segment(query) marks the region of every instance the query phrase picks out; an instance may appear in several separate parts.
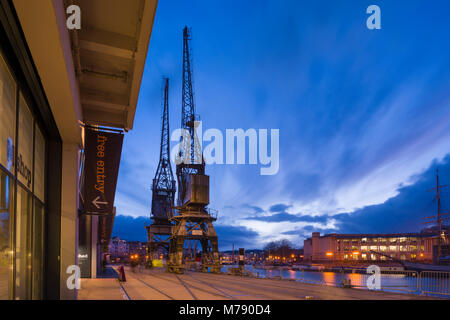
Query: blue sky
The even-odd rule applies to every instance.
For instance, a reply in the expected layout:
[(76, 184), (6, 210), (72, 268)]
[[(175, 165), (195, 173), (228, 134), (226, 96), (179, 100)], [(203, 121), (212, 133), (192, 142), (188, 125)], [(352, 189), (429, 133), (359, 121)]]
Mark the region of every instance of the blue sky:
[[(211, 207), (220, 211), (216, 225), (221, 249), (228, 249), (233, 242), (238, 246), (262, 247), (268, 241), (287, 238), (300, 247), (313, 230), (328, 232), (384, 232), (420, 230), (422, 217), (432, 214), (432, 194), (424, 192), (433, 185), (433, 172), (438, 164), (442, 171), (442, 181), (450, 182), (450, 114), (450, 3), (446, 1), (298, 1), (159, 1), (133, 130), (125, 138), (116, 198), (117, 214), (124, 217), (117, 217), (114, 232), (120, 236), (146, 239), (144, 226), (150, 216), (151, 198), (150, 186), (156, 170), (159, 154), (162, 76), (170, 76), (170, 130), (179, 129), (181, 112), (182, 29), (186, 25), (192, 27), (195, 102), (205, 129), (216, 128), (225, 133), (225, 129), (280, 129), (280, 170), (276, 176), (261, 176), (257, 165), (211, 165), (206, 169), (211, 178)], [(382, 30), (368, 30), (366, 8), (375, 3), (381, 8)]]

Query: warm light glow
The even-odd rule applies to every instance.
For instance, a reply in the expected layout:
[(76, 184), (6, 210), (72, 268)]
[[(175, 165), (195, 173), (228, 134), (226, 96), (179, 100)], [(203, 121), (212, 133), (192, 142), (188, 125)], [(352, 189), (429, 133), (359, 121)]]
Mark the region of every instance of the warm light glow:
[(420, 253), (420, 257), (424, 257), (424, 254), (422, 253)]
[(357, 251), (354, 251), (353, 254), (354, 255), (358, 255), (361, 254)]
[(330, 257), (334, 255), (333, 254), (332, 252), (328, 252), (327, 251), (326, 256)]
[(292, 253), (291, 258), (294, 258), (296, 256), (293, 254)]

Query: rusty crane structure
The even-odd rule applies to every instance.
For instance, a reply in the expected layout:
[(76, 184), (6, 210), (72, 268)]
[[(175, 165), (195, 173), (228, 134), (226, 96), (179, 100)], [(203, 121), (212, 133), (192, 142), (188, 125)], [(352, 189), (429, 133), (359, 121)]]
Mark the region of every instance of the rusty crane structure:
[(170, 220), (175, 200), (176, 184), (173, 173), (170, 160), (169, 115), (169, 79), (165, 77), (163, 85), (162, 121), (161, 134), (160, 157), (156, 173), (152, 185), (152, 203), (151, 212), (152, 224), (147, 227), (149, 262), (156, 258), (162, 253), (164, 254), (169, 252), (169, 238), (172, 233), (172, 224)]
[[(193, 258), (197, 260), (201, 255), (201, 270), (205, 272), (209, 270), (217, 273), (220, 269), (218, 249), (218, 238), (212, 223), (217, 219), (217, 213), (209, 209), (209, 177), (205, 173), (205, 165), (200, 144), (195, 130), (200, 124), (199, 119), (195, 112), (190, 43), (191, 39), (191, 32), (186, 26), (183, 31), (182, 107), (181, 126), (183, 133), (180, 140), (180, 148), (177, 157), (176, 171), (178, 186), (177, 206), (173, 210), (173, 215), (169, 220), (173, 223), (171, 235), (169, 241), (169, 254), (168, 271), (173, 272), (182, 272), (186, 269), (188, 260)], [(197, 256), (197, 247), (202, 249)], [(194, 253), (192, 258), (192, 249)]]

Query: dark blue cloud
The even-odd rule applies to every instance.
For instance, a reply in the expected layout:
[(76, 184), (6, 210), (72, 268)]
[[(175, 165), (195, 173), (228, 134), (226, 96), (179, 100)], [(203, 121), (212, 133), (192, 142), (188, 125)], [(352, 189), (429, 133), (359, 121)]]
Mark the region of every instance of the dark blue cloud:
[[(306, 226), (299, 229), (283, 232), (281, 233), (284, 235), (296, 235), (300, 237), (301, 238), (306, 238), (311, 237), (312, 232), (319, 232), (323, 234), (336, 233), (336, 230), (334, 229), (323, 228), (319, 228), (309, 225)], [(303, 245), (303, 243), (300, 244)]]
[(298, 215), (290, 214), (286, 212), (282, 212), (267, 216), (251, 216), (244, 219), (249, 220), (255, 220), (269, 222), (302, 222), (321, 223), (325, 223), (329, 218), (326, 216), (318, 216)]
[[(340, 214), (333, 217), (338, 223), (339, 232), (344, 233), (376, 233), (417, 232), (424, 228), (423, 222), (423, 218), (436, 214), (436, 203), (433, 199), (435, 195), (434, 191), (428, 192), (426, 191), (436, 186), (436, 168), (439, 167), (439, 173), (442, 184), (450, 184), (450, 155), (441, 163), (434, 162), (424, 173), (419, 176), (417, 181), (413, 185), (402, 187), (398, 189), (398, 195), (388, 200), (383, 204), (365, 207), (352, 213)], [(442, 211), (450, 211), (450, 190), (443, 188), (441, 196)]]
[(276, 205), (272, 205), (269, 209), (270, 212), (277, 213), (285, 211), (291, 207), (290, 205), (280, 204), (274, 204)]
[(253, 213), (261, 213), (265, 211), (261, 208), (257, 206), (246, 204), (245, 204), (241, 207), (251, 209), (255, 212)]
[(241, 247), (250, 248), (258, 248), (259, 246), (255, 241), (258, 236), (258, 233), (247, 228), (239, 226), (217, 225), (215, 229), (218, 235), (219, 243), (219, 249), (223, 250), (227, 250), (231, 248), (234, 243), (235, 248)]
[(136, 218), (128, 216), (119, 215), (115, 217), (113, 229), (112, 236), (118, 236), (122, 239), (129, 241), (147, 241), (147, 232), (145, 226), (149, 226), (151, 222), (149, 218), (141, 217)]

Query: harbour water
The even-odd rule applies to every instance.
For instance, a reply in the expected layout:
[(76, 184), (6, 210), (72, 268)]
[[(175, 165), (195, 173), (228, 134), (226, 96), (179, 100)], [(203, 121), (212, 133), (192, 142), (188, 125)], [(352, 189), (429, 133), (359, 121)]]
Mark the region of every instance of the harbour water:
[[(245, 269), (260, 278), (279, 278), (308, 283), (332, 286), (342, 286), (350, 281), (352, 288), (369, 290), (368, 283), (374, 283), (370, 278), (371, 274), (331, 272), (305, 271), (295, 271), (284, 268), (280, 268), (266, 269), (254, 267), (246, 264)], [(391, 292), (414, 294), (423, 294), (446, 298), (450, 298), (450, 276), (443, 277), (430, 274), (427, 276), (421, 276), (416, 272), (399, 272), (395, 274), (380, 274), (380, 290)], [(222, 272), (227, 272), (232, 266), (228, 265), (222, 267)]]

